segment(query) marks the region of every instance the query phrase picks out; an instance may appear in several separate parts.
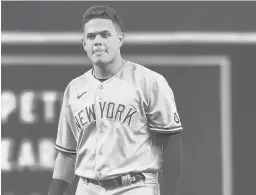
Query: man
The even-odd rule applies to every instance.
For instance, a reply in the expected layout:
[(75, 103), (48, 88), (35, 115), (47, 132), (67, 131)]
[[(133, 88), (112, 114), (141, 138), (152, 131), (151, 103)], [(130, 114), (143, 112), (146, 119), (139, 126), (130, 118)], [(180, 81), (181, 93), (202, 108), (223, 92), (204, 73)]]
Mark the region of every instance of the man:
[[(52, 182), (49, 191), (49, 195), (62, 195), (75, 175), (80, 177), (75, 195), (135, 195), (139, 194), (152, 195), (160, 195), (158, 174), (162, 167), (163, 151), (166, 147), (169, 138), (170, 152), (174, 157), (172, 162), (177, 164), (166, 165), (174, 168), (168, 170), (174, 179), (172, 183), (176, 186), (179, 175), (180, 140), (179, 133), (182, 128), (176, 107), (173, 93), (164, 77), (159, 74), (148, 69), (141, 65), (126, 60), (122, 58), (120, 51), (124, 38), (120, 25), (120, 21), (114, 9), (106, 6), (94, 6), (87, 10), (83, 18), (83, 28), (84, 32), (83, 47), (93, 65), (92, 69), (71, 81), (65, 90), (59, 122), (56, 144), (56, 148), (59, 152), (56, 159)], [(176, 187), (172, 188), (174, 192)]]

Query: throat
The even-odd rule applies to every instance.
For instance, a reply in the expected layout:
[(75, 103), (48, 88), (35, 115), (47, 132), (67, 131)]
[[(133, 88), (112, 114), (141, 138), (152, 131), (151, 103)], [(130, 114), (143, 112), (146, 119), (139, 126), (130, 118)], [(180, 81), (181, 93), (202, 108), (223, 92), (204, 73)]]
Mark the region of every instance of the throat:
[(92, 70), (92, 75), (98, 80), (103, 82), (104, 81), (108, 79), (114, 75), (121, 70), (124, 65), (126, 62), (126, 60), (123, 60), (119, 63), (115, 65), (117, 66), (111, 66), (111, 64), (109, 64), (104, 67), (95, 66), (95, 64)]
[(107, 80), (109, 78), (101, 79), (95, 78), (97, 79), (101, 82), (103, 82)]
[(109, 76), (105, 78), (98, 78), (95, 74), (94, 67), (92, 70), (92, 74), (94, 77), (95, 78), (100, 81), (103, 82), (110, 78), (112, 76)]

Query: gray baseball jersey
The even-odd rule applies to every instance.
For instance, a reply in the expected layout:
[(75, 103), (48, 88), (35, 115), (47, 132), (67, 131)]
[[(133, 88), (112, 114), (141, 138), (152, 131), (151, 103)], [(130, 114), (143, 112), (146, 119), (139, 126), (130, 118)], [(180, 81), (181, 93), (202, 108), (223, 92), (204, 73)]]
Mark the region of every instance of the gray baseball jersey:
[(156, 145), (153, 132), (166, 133), (171, 133), (181, 131), (182, 127), (177, 110), (173, 93), (166, 80), (163, 76), (141, 65), (128, 61), (124, 65), (115, 75), (103, 82), (96, 79), (92, 74), (92, 69), (80, 76), (72, 80), (67, 87), (64, 93), (63, 103), (60, 116), (56, 144), (56, 149), (60, 151), (72, 154), (76, 154), (76, 160), (75, 171), (76, 175), (93, 179), (107, 179), (131, 172), (157, 172), (161, 168), (162, 158), (162, 148)]

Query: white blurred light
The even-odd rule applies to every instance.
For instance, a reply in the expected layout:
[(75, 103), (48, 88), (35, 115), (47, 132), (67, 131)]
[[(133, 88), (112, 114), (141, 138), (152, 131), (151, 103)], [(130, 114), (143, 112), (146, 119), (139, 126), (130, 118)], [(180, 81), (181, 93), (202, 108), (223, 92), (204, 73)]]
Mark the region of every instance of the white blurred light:
[(10, 159), (13, 154), (12, 148), (13, 144), (13, 140), (9, 138), (2, 138), (1, 143), (1, 170), (4, 171), (9, 171), (11, 170), (13, 166), (12, 165), (11, 159)]
[(54, 122), (55, 116), (56, 115), (55, 108), (55, 103), (57, 99), (57, 93), (55, 92), (47, 91), (42, 93), (42, 99), (44, 103), (44, 114), (45, 122), (46, 120), (49, 124), (50, 123)]
[(36, 164), (35, 154), (31, 140), (26, 139), (24, 140), (23, 140), (20, 146), (20, 149), (18, 155), (17, 163), (19, 170), (23, 170), (25, 168), (29, 168), (29, 169), (33, 168)]
[(39, 144), (39, 163), (41, 168), (44, 169), (53, 169), (55, 160), (55, 154), (56, 154), (54, 141), (51, 139), (41, 139), (38, 144)]
[(37, 121), (37, 116), (35, 112), (34, 111), (36, 105), (35, 104), (35, 92), (29, 91), (27, 91), (21, 94), (20, 105), (20, 118), (21, 122), (29, 124), (34, 123)]
[[(129, 32), (125, 33), (124, 44), (132, 44), (136, 45), (140, 44), (168, 44), (175, 43), (179, 44), (196, 43), (203, 43), (220, 44), (224, 43), (233, 44), (256, 44), (256, 32), (214, 32), (210, 31), (206, 32), (194, 31), (184, 31), (162, 32), (143, 32)], [(2, 44), (15, 44), (13, 45), (22, 44), (50, 44), (48, 45), (57, 44), (82, 44), (83, 34), (78, 32), (29, 32), (7, 31), (3, 31), (1, 38)]]
[(1, 119), (2, 123), (4, 123), (8, 122), (8, 121), (10, 114), (14, 112), (16, 108), (17, 103), (15, 94), (13, 93), (15, 92), (9, 91), (4, 91), (3, 93), (2, 91), (1, 98), (1, 107), (2, 105), (1, 112)]

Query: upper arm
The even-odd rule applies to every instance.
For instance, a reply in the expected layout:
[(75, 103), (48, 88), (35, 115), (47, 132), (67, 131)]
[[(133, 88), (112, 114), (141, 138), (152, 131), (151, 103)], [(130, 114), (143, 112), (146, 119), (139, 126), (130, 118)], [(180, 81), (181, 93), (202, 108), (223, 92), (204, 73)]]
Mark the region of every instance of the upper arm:
[(164, 133), (157, 133), (156, 135), (158, 142), (159, 145), (163, 146), (163, 147), (164, 152), (167, 148), (168, 151), (173, 151), (178, 154), (179, 153), (181, 152), (182, 136), (180, 132), (175, 132), (177, 133), (172, 133), (168, 134)]
[(69, 91), (69, 87), (67, 87), (64, 94), (63, 101), (60, 114), (58, 126), (58, 130), (57, 135), (55, 148), (59, 151), (71, 154), (76, 154), (76, 150), (77, 144), (76, 139), (74, 133), (76, 128), (74, 124), (72, 114), (69, 105), (69, 97), (70, 99)]
[(54, 171), (53, 174), (53, 178), (58, 179), (65, 181), (69, 183), (71, 182), (74, 176), (75, 172), (75, 167), (76, 155), (68, 154), (69, 153), (58, 152), (57, 157), (55, 161)]
[(55, 163), (52, 180), (49, 188), (48, 195), (63, 195), (65, 191), (68, 187), (69, 185), (72, 181), (75, 175), (75, 155), (59, 152), (55, 161)]
[(182, 133), (178, 132), (179, 133), (163, 134), (157, 133), (161, 137), (160, 140), (162, 143), (164, 150), (163, 157), (162, 174), (160, 178), (161, 178), (164, 191), (168, 192), (170, 194), (175, 194), (178, 192), (179, 184), (179, 180), (181, 176), (183, 167), (182, 163), (183, 161), (182, 140)]
[(163, 76), (157, 75), (157, 76), (152, 83), (150, 88), (149, 89), (149, 98), (148, 107), (146, 111), (147, 116), (149, 124), (149, 129), (154, 132), (163, 133), (171, 133), (178, 132), (182, 130), (182, 127), (177, 109), (173, 92), (165, 78)]

